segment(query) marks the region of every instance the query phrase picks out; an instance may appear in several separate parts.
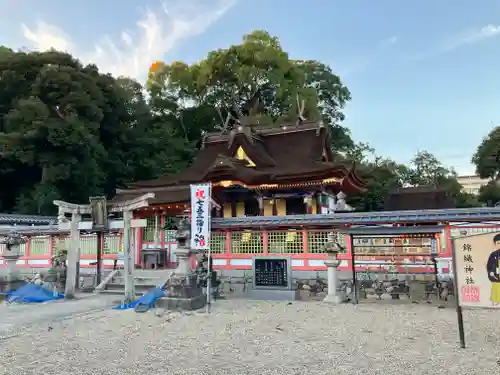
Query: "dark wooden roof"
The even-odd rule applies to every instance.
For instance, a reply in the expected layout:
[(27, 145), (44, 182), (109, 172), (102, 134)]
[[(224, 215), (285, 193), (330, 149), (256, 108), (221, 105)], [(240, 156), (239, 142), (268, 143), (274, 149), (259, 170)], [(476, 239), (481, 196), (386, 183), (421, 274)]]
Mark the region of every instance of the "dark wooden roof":
[[(220, 181), (227, 180), (238, 181), (246, 185), (283, 184), (304, 181), (315, 181), (334, 177), (343, 179), (343, 188), (347, 191), (363, 191), (366, 184), (355, 174), (354, 167), (333, 162), (328, 129), (322, 125), (314, 122), (306, 122), (298, 125), (286, 125), (279, 127), (253, 127), (241, 125), (224, 134), (209, 134), (205, 136), (203, 146), (192, 165), (181, 173), (153, 180), (136, 182), (129, 185), (127, 190), (117, 191), (117, 199), (122, 200), (123, 195), (130, 195), (143, 190), (153, 191), (157, 196), (154, 201), (165, 203), (189, 200), (188, 184), (206, 181)], [(249, 167), (248, 162), (235, 159), (235, 153), (239, 147), (242, 147), (249, 159), (254, 163), (256, 167)], [(173, 186), (179, 187), (165, 194), (169, 197), (158, 197), (160, 191)]]
[(5, 225), (46, 225), (53, 224), (57, 223), (57, 217), (42, 216), (30, 215), (10, 214), (0, 213), (0, 224)]
[(400, 210), (419, 210), (455, 208), (455, 201), (451, 193), (447, 189), (433, 186), (418, 186), (416, 187), (398, 188), (391, 191), (385, 202), (385, 209), (389, 211)]

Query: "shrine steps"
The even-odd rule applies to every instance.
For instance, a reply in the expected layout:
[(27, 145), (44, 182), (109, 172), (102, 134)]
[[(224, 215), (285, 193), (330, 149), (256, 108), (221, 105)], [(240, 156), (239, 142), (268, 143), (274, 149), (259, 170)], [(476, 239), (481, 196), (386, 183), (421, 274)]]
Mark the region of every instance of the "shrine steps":
[[(134, 272), (135, 288), (136, 295), (141, 295), (150, 290), (164, 283), (168, 278), (172, 272), (172, 270), (137, 270)], [(119, 270), (102, 289), (95, 291), (101, 294), (106, 294), (123, 295), (125, 290), (125, 274), (123, 270)]]

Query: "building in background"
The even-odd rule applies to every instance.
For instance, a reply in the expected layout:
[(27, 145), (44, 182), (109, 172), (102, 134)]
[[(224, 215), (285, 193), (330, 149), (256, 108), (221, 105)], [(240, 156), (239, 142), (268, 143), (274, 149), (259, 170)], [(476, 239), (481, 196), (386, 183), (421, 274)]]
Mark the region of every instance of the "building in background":
[(479, 176), (475, 175), (466, 175), (462, 176), (458, 176), (457, 181), (463, 186), (463, 190), (464, 192), (476, 195), (479, 194), (479, 190), (482, 186), (487, 184), (488, 183), (488, 179), (481, 179)]
[(445, 209), (455, 208), (455, 200), (452, 195), (447, 189), (434, 186), (430, 186), (425, 186), (404, 187), (391, 190), (385, 202), (385, 210), (389, 211), (412, 210)]

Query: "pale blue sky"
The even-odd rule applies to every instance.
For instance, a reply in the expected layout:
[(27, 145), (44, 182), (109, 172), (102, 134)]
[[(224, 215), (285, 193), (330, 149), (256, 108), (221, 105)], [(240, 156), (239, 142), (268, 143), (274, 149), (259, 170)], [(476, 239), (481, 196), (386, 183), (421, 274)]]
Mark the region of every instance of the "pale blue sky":
[(278, 0), (170, 0), (162, 3), (158, 0), (144, 0), (140, 2), (129, 0), (87, 1), (37, 0), (0, 0), (4, 16), (0, 28), (0, 43), (15, 47), (45, 48), (52, 47), (68, 50), (85, 61), (93, 61), (105, 71), (130, 75), (143, 81), (150, 62), (157, 59), (194, 61), (203, 57), (210, 50), (239, 42), (242, 35), (256, 29), (264, 29), (281, 39), (283, 46), (293, 58), (320, 60), (331, 65), (351, 90), (353, 99), (346, 109), (347, 119), (345, 123), (351, 129), (356, 140), (368, 142), (381, 154), (406, 163), (418, 149), (427, 149), (463, 174), (473, 172), (469, 160), (476, 147), (492, 126), (499, 123), (500, 75), (495, 68), (500, 52), (500, 1), (496, 0), (426, 0), (412, 1), (390, 0), (359, 0), (343, 1), (311, 0), (307, 2)]

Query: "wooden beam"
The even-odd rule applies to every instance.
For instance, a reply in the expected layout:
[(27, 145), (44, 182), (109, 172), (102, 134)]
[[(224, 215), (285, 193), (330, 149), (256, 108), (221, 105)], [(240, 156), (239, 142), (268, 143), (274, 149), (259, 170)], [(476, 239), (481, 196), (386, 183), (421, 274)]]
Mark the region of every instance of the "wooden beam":
[[(110, 220), (106, 229), (110, 230), (123, 229), (124, 227), (124, 220)], [(147, 219), (133, 219), (131, 222), (131, 228), (138, 228), (147, 227)], [(83, 221), (78, 224), (78, 230), (83, 231), (90, 231), (93, 229), (91, 221)], [(59, 230), (65, 231), (70, 229), (70, 221), (64, 222), (59, 224)]]

